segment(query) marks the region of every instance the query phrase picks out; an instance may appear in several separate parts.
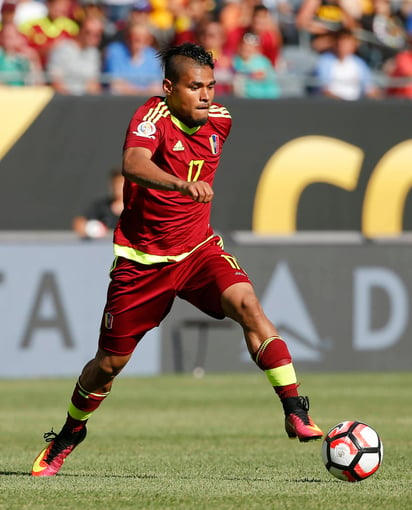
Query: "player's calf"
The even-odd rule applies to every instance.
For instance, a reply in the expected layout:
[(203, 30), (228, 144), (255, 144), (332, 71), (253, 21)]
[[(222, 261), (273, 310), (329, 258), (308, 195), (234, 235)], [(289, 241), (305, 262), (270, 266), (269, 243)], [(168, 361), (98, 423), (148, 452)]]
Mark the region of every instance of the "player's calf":
[(285, 414), (285, 428), (289, 438), (297, 438), (304, 442), (322, 438), (323, 434), (322, 430), (316, 425), (308, 414), (309, 406), (309, 398), (298, 395), (298, 386), (295, 372), (290, 354), (286, 344), (279, 336), (275, 336), (269, 338), (263, 342), (258, 350), (252, 357), (260, 369), (264, 371), (270, 383), (278, 395), (282, 403)]

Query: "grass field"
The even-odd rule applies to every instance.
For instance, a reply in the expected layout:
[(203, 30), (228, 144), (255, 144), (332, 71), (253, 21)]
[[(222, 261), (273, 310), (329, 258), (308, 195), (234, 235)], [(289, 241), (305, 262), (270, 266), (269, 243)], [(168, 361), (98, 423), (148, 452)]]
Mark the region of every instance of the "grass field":
[(0, 468), (0, 509), (15, 510), (175, 509), (212, 510), (228, 509), (355, 510), (410, 510), (412, 506), (412, 417), (411, 398), (412, 374), (302, 374), (302, 393), (311, 396), (311, 414), (325, 431), (343, 419), (356, 419), (367, 422), (379, 432), (384, 445), (384, 459), (380, 470), (370, 478), (360, 483), (341, 482), (330, 475), (321, 463), (320, 442), (304, 444), (289, 440), (285, 434), (280, 404), (261, 373), (248, 375), (210, 375), (198, 380), (189, 375), (146, 378), (120, 378), (116, 383), (111, 396), (89, 421), (89, 437), (68, 459), (58, 476), (50, 478), (32, 478), (29, 474), (33, 458), (43, 446), (42, 433), (54, 426), (58, 431), (65, 415), (74, 380), (1, 381), (2, 397), (0, 428), (1, 453)]

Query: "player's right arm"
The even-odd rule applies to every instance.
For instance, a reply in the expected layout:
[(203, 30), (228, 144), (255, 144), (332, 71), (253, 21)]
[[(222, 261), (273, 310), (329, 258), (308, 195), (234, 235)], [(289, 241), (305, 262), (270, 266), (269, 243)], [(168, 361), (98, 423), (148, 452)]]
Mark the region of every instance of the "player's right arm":
[(123, 159), (123, 174), (125, 178), (140, 185), (140, 186), (153, 189), (169, 191), (177, 191), (182, 194), (189, 196), (195, 201), (201, 203), (209, 203), (213, 198), (214, 192), (210, 185), (206, 182), (202, 181), (188, 182), (164, 171), (152, 161), (152, 153), (149, 149), (141, 147), (130, 147), (124, 150)]

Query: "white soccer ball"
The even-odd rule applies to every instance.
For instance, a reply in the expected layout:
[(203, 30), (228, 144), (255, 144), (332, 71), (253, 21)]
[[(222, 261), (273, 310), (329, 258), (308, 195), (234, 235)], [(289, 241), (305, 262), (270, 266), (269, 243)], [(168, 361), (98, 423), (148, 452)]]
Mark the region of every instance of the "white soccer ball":
[(383, 445), (379, 436), (375, 430), (367, 424), (357, 421), (345, 421), (338, 424), (329, 431), (325, 437), (322, 444), (322, 458), (326, 468), (329, 472), (337, 478), (345, 481), (354, 482), (364, 480), (376, 472), (381, 464), (383, 457)]

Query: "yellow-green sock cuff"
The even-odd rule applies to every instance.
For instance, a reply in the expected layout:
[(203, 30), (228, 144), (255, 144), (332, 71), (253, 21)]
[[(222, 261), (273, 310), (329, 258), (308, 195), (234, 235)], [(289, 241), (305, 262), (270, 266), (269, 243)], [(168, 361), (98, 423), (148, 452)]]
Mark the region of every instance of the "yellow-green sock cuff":
[(76, 408), (71, 402), (68, 409), (68, 412), (69, 416), (76, 420), (83, 421), (84, 421), (88, 420), (91, 415), (93, 411), (83, 411)]
[(266, 375), (271, 385), (275, 387), (278, 386), (284, 386), (297, 383), (297, 380), (293, 364), (292, 363), (280, 366), (276, 368), (265, 370)]

